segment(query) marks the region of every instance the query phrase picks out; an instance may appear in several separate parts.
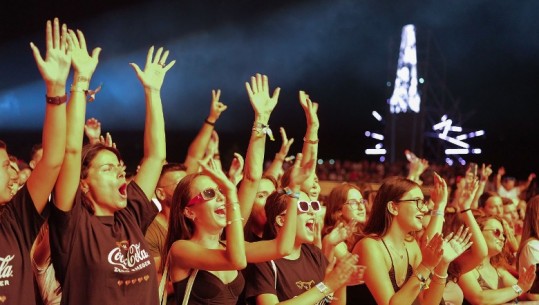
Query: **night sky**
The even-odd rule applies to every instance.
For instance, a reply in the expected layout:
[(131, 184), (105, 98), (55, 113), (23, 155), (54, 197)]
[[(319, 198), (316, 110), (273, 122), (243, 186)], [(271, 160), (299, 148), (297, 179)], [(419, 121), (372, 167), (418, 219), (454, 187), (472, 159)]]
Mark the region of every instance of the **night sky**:
[[(504, 164), (508, 172), (523, 180), (531, 170), (539, 172), (538, 158), (539, 76), (539, 2), (532, 0), (508, 1), (373, 1), (344, 0), (324, 1), (132, 1), (29, 1), (5, 4), (0, 13), (0, 138), (7, 141), (11, 152), (26, 159), (31, 145), (38, 141), (43, 112), (44, 86), (31, 54), (28, 42), (32, 41), (44, 52), (44, 22), (57, 16), (71, 28), (79, 28), (85, 33), (89, 47), (103, 47), (100, 62), (92, 81), (93, 88), (103, 82), (103, 91), (88, 108), (87, 117), (94, 116), (102, 121), (104, 131), (112, 131), (123, 154), (136, 159), (141, 153), (144, 112), (143, 91), (128, 63), (135, 62), (142, 66), (149, 45), (166, 46), (177, 63), (168, 74), (162, 89), (167, 133), (168, 156), (171, 161), (182, 161), (187, 146), (208, 113), (212, 89), (221, 88), (223, 102), (229, 106), (217, 124), (223, 154), (231, 155), (233, 151), (245, 152), (253, 115), (243, 84), (257, 71), (268, 75), (271, 88), (282, 87), (281, 97), (269, 123), (276, 133), (281, 125), (297, 140), (291, 151), (298, 152), (305, 129), (305, 119), (297, 98), (298, 90), (305, 90), (320, 106), (320, 158), (365, 159), (364, 150), (373, 147), (376, 142), (364, 136), (366, 130), (383, 132), (384, 127), (371, 116), (373, 109), (387, 117), (387, 101), (393, 89), (402, 25), (413, 24), (417, 25), (418, 74), (426, 80), (420, 87), (426, 127), (439, 120), (444, 113), (466, 131), (485, 130), (486, 135), (469, 141), (472, 146), (482, 149), (483, 155), (463, 157), (469, 161), (492, 163), (495, 168)], [(444, 161), (429, 148), (440, 146), (440, 141), (425, 135), (425, 151), (416, 153), (435, 161)], [(269, 143), (266, 156), (273, 156), (281, 143)]]

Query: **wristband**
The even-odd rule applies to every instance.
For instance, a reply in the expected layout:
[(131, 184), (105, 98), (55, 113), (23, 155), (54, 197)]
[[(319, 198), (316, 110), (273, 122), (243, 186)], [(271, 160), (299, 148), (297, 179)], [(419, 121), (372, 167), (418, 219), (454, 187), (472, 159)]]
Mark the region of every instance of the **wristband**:
[(229, 221), (227, 221), (227, 225), (230, 225), (234, 222), (240, 221), (243, 222), (244, 220), (244, 218), (237, 218)]
[(432, 216), (444, 216), (444, 211), (440, 210), (432, 210), (430, 214)]
[(469, 211), (471, 211), (471, 209), (469, 208), (467, 209), (463, 209), (465, 210), (460, 211), (460, 213), (465, 213)]
[(209, 125), (211, 126), (215, 126), (215, 122), (211, 122), (206, 118), (204, 122)]
[(323, 282), (320, 282), (314, 286), (325, 296), (329, 296), (327, 295), (331, 294), (331, 289)]
[(299, 199), (300, 197), (300, 192), (295, 192), (291, 189), (289, 187), (285, 187), (283, 190), (286, 195), (292, 198)]
[(313, 140), (309, 140), (304, 137), (303, 140), (305, 143), (312, 144), (317, 144), (319, 143), (319, 139)]
[(523, 292), (522, 288), (517, 284), (513, 285), (512, 287), (516, 294), (520, 296)]
[(66, 102), (67, 100), (67, 95), (65, 94), (62, 96), (50, 97), (46, 95), (46, 101), (48, 104), (59, 105), (60, 105)]

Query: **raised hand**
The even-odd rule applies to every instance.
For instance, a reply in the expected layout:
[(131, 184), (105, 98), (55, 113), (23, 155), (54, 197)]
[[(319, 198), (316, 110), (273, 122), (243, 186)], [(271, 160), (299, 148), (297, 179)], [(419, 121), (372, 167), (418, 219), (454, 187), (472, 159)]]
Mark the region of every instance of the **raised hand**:
[(522, 276), (520, 276), (518, 280), (518, 284), (524, 292), (526, 292), (530, 290), (532, 286), (536, 276), (536, 272), (535, 274), (536, 269), (535, 265), (531, 265), (527, 268), (523, 268), (524, 272)]
[(357, 266), (358, 259), (357, 255), (352, 254), (348, 254), (340, 260), (336, 260), (329, 264), (328, 268), (326, 270), (326, 275), (324, 279), (324, 283), (333, 291), (335, 291), (341, 287), (347, 284), (353, 276), (357, 278), (361, 272), (362, 276), (364, 270), (363, 266)]
[(447, 203), (448, 196), (448, 192), (447, 185), (444, 179), (436, 173), (434, 173), (434, 186), (431, 192), (431, 200), (436, 204), (434, 205), (439, 205), (438, 207), (439, 209), (444, 208)]
[(315, 166), (316, 166), (314, 160), (311, 160), (302, 166), (301, 165), (303, 157), (302, 153), (298, 153), (292, 170), (291, 169), (289, 188), (293, 188), (300, 185), (311, 175), (314, 170)]
[(57, 96), (61, 96), (65, 94), (65, 85), (68, 77), (71, 64), (71, 53), (67, 45), (66, 36), (67, 38), (67, 26), (63, 24), (60, 31), (60, 26), (58, 18), (54, 18), (53, 25), (49, 19), (46, 24), (46, 57), (43, 59), (38, 48), (31, 42), (30, 45), (35, 60), (39, 70), (47, 86), (47, 96), (53, 97)]
[(290, 148), (294, 141), (294, 139), (293, 138), (289, 139), (287, 137), (285, 129), (282, 127), (280, 127), (280, 131), (282, 139), (282, 142), (280, 150), (277, 154), (280, 156), (283, 161), (287, 156)]
[(481, 169), (480, 176), (482, 181), (487, 181), (489, 177), (492, 173), (493, 171), (491, 165), (485, 165), (483, 162)]
[(219, 88), (216, 92), (216, 90), (212, 90), (212, 100), (211, 104), (210, 113), (208, 117), (209, 122), (215, 123), (219, 118), (222, 113), (223, 112), (227, 109), (227, 105), (223, 104), (220, 100), (221, 91)]
[(470, 209), (472, 203), (474, 199), (479, 188), (479, 184), (477, 179), (476, 178), (472, 184), (465, 184), (464, 189), (459, 194), (459, 199), (458, 201), (459, 207), (461, 211), (463, 210)]
[(275, 89), (272, 96), (270, 96), (269, 89), (268, 79), (266, 75), (262, 75), (258, 73), (256, 75), (251, 77), (251, 84), (248, 82), (244, 83), (252, 106), (258, 121), (263, 124), (267, 124), (270, 115), (277, 103), (280, 91), (279, 86)]
[(318, 107), (318, 103), (312, 102), (310, 99), (308, 94), (307, 94), (303, 91), (299, 91), (299, 98), (300, 104), (302, 107), (305, 113), (307, 121), (307, 125), (312, 126), (319, 126), (319, 120), (317, 114)]
[(211, 177), (218, 185), (222, 189), (227, 192), (236, 192), (236, 187), (234, 183), (228, 179), (228, 178), (219, 166), (216, 165), (211, 155), (205, 158), (204, 160), (198, 161), (203, 173)]
[(447, 263), (449, 263), (453, 261), (465, 251), (474, 243), (470, 241), (472, 234), (470, 231), (469, 233), (469, 228), (464, 229), (462, 225), (455, 234), (451, 233), (444, 239), (443, 248), (443, 255), (442, 260)]
[(84, 128), (85, 134), (88, 138), (91, 144), (93, 144), (100, 141), (101, 133), (101, 124), (98, 120), (94, 118), (91, 118), (86, 121)]
[(73, 30), (69, 30), (68, 36), (67, 37), (69, 49), (71, 51), (72, 63), (75, 73), (75, 77), (81, 78), (74, 81), (82, 80), (80, 81), (89, 81), (95, 70), (97, 66), (98, 62), (98, 58), (102, 48), (97, 48), (93, 49), (91, 57), (88, 52), (85, 38), (83, 33), (78, 29), (76, 35)]
[(144, 88), (154, 91), (160, 91), (163, 83), (166, 72), (172, 68), (176, 61), (174, 60), (166, 64), (167, 59), (170, 51), (166, 50), (163, 54), (163, 49), (162, 47), (158, 49), (154, 57), (154, 47), (152, 46), (149, 50), (147, 54), (146, 63), (143, 72), (136, 63), (130, 63), (136, 73)]
[(502, 176), (506, 174), (506, 171), (504, 167), (502, 165), (498, 170), (497, 174), (498, 176)]
[(341, 242), (343, 242), (350, 236), (351, 232), (349, 226), (345, 226), (345, 224), (341, 222), (339, 222), (331, 231), (331, 232), (324, 236), (323, 241), (324, 239), (324, 242), (330, 245), (336, 245), (340, 243)]
[(114, 142), (113, 141), (110, 133), (108, 131), (106, 134), (106, 137), (100, 136), (99, 141), (102, 144), (108, 147), (116, 148), (116, 143)]
[(422, 255), (422, 260), (421, 264), (430, 270), (433, 270), (438, 264), (441, 260), (443, 256), (444, 249), (443, 248), (443, 243), (444, 241), (440, 233), (436, 233), (429, 242), (427, 234), (423, 234), (423, 236), (420, 241), (420, 247)]
[(243, 179), (243, 175), (244, 161), (243, 157), (238, 153), (234, 153), (234, 157), (231, 164), (228, 174), (229, 179), (236, 185)]

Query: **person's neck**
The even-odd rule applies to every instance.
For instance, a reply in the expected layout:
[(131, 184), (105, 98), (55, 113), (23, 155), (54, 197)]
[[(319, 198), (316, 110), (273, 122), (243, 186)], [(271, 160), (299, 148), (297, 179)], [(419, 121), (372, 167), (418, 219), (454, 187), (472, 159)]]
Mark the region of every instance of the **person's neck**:
[(283, 257), (290, 260), (295, 260), (299, 258), (301, 254), (301, 251), (302, 243), (300, 243), (296, 242), (292, 251), (290, 255)]
[(195, 232), (191, 240), (209, 249), (215, 249), (219, 248), (220, 236), (220, 234), (212, 234), (198, 230), (195, 230)]
[(405, 232), (395, 221), (393, 221), (385, 236), (383, 236), (384, 241), (389, 241), (393, 247), (397, 250), (402, 250), (406, 238), (409, 232)]
[(162, 209), (160, 212), (156, 217), (160, 219), (160, 223), (164, 225), (168, 228), (168, 224), (170, 215), (170, 207), (165, 204), (162, 205)]

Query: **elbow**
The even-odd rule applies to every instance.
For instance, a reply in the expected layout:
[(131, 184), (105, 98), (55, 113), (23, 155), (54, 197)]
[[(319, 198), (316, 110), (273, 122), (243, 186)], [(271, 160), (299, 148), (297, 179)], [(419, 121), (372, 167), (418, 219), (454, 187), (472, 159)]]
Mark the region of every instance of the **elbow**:
[(234, 260), (232, 263), (232, 268), (235, 270), (241, 270), (246, 268), (247, 264), (247, 262), (245, 256), (242, 257), (244, 258)]
[(292, 244), (291, 246), (282, 246), (278, 247), (277, 252), (277, 253), (279, 256), (280, 257), (284, 257), (289, 255), (292, 254), (293, 248)]

